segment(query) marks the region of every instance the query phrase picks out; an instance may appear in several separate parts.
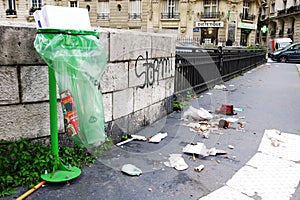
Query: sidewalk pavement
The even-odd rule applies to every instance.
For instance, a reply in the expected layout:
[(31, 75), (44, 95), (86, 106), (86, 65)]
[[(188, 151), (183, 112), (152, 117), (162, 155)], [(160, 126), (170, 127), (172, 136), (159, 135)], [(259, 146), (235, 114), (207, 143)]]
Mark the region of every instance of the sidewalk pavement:
[[(26, 199), (42, 200), (64, 199), (87, 199), (91, 200), (104, 199), (124, 199), (128, 200), (143, 199), (221, 199), (241, 199), (240, 193), (244, 199), (266, 199), (278, 185), (278, 183), (269, 182), (273, 176), (284, 176), (287, 174), (278, 174), (271, 168), (281, 169), (280, 163), (275, 162), (271, 165), (266, 165), (265, 171), (269, 176), (262, 178), (257, 174), (253, 181), (251, 175), (243, 173), (247, 167), (254, 168), (267, 161), (261, 158), (264, 152), (258, 151), (264, 135), (265, 129), (275, 129), (293, 135), (296, 142), (300, 136), (299, 116), (300, 112), (300, 78), (295, 64), (267, 63), (248, 72), (243, 75), (224, 83), (228, 91), (212, 89), (201, 94), (199, 98), (190, 100), (190, 105), (198, 108), (202, 107), (212, 111), (224, 104), (231, 104), (236, 108), (242, 108), (242, 111), (236, 111), (238, 115), (230, 116), (213, 113), (214, 117), (209, 123), (218, 123), (220, 119), (231, 117), (237, 119), (245, 125), (242, 129), (237, 122), (231, 124), (231, 128), (225, 129), (211, 129), (209, 137), (205, 138), (200, 134), (189, 129), (186, 121), (181, 120), (183, 112), (174, 112), (136, 134), (150, 137), (160, 132), (167, 132), (168, 136), (159, 143), (150, 143), (146, 141), (132, 141), (120, 147), (114, 146), (105, 156), (98, 159), (96, 163), (89, 167), (84, 168), (80, 177), (67, 183), (48, 183)], [(203, 157), (183, 153), (182, 148), (189, 144), (199, 142), (204, 143), (208, 149), (213, 147), (226, 151), (227, 155), (220, 155)], [(291, 199), (300, 199), (299, 177), (291, 175), (294, 179), (290, 181), (290, 185), (283, 188), (283, 198), (289, 199), (288, 195), (293, 195)], [(181, 154), (188, 166), (186, 170), (179, 171), (165, 165), (168, 160), (170, 154)], [(133, 164), (144, 172), (139, 176), (130, 176), (121, 172), (121, 167), (125, 164)], [(295, 168), (295, 173), (300, 171), (300, 161), (290, 161)], [(21, 188), (17, 194), (5, 199), (13, 199), (27, 190)], [(196, 172), (193, 168), (204, 164), (204, 169), (200, 172)], [(293, 146), (290, 151), (296, 152), (300, 149)], [(234, 179), (238, 174), (242, 174), (238, 179)], [(249, 188), (238, 188), (242, 185)], [(246, 180), (249, 185), (243, 185)], [(268, 190), (263, 188), (268, 185)]]

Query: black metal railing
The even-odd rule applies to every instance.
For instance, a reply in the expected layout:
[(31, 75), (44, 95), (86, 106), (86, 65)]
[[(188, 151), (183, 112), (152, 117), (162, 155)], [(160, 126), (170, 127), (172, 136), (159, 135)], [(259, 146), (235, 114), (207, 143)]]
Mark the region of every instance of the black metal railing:
[(204, 19), (205, 18), (206, 19), (215, 18), (219, 18), (220, 16), (220, 12), (201, 12), (201, 18)]
[(180, 14), (177, 12), (163, 12), (165, 13), (161, 13), (161, 19), (179, 19), (180, 18)]
[(108, 20), (110, 16), (109, 13), (98, 13), (97, 19), (104, 20)]
[(8, 16), (12, 15), (16, 15), (17, 14), (16, 10), (12, 9), (7, 9), (6, 12), (7, 17)]
[(209, 85), (215, 84), (219, 84), (220, 82), (228, 80), (233, 77), (237, 74), (241, 74), (246, 71), (266, 62), (265, 56), (267, 51), (263, 50), (233, 49), (223, 50), (221, 54), (218, 49), (201, 49), (203, 50), (189, 52), (185, 51), (176, 51), (175, 72), (175, 95), (184, 93), (188, 91), (194, 91), (195, 93), (199, 93), (207, 90)]
[(286, 9), (278, 10), (277, 12), (277, 16), (281, 16), (282, 15), (295, 13), (300, 12), (300, 5), (296, 5), (298, 6), (291, 6), (290, 8)]
[(139, 13), (129, 13), (129, 18), (130, 20), (141, 19), (141, 14)]

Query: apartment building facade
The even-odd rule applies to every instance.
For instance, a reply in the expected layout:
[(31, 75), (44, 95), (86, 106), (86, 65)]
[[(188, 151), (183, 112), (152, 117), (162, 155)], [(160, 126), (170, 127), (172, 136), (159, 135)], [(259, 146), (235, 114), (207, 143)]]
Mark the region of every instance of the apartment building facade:
[(225, 45), (226, 41), (228, 45), (241, 46), (254, 45), (258, 31), (257, 25), (260, 6), (260, 0), (80, 0), (78, 1), (72, 0), (4, 0), (0, 6), (0, 16), (1, 20), (14, 21), (23, 21), (34, 22), (32, 14), (36, 9), (40, 9), (44, 5), (50, 5), (76, 7), (85, 8), (89, 10), (90, 19), (92, 26), (97, 27), (127, 29), (133, 29), (144, 32), (167, 33), (176, 35), (179, 37), (185, 37), (194, 39), (203, 45)]
[(300, 0), (270, 0), (262, 2), (261, 7), (261, 14), (260, 21), (261, 19), (261, 24), (267, 26), (268, 30), (267, 34), (262, 35), (262, 42), (267, 42), (274, 38), (285, 38), (289, 37), (295, 42), (300, 42)]

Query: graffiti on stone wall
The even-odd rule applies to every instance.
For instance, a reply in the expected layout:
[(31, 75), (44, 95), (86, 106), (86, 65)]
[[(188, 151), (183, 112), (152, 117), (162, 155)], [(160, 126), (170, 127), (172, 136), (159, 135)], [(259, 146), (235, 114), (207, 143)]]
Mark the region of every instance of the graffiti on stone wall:
[[(143, 79), (143, 84), (138, 87), (143, 88), (151, 86), (152, 86), (156, 83), (158, 86), (159, 84), (159, 77), (165, 78), (166, 75), (171, 73), (172, 67), (172, 62), (173, 61), (168, 58), (164, 57), (160, 58), (155, 58), (150, 60), (148, 57), (148, 51), (146, 51), (146, 57), (145, 57), (141, 55), (138, 56), (135, 62), (135, 73), (137, 77)], [(142, 71), (141, 69), (139, 66), (142, 66)]]

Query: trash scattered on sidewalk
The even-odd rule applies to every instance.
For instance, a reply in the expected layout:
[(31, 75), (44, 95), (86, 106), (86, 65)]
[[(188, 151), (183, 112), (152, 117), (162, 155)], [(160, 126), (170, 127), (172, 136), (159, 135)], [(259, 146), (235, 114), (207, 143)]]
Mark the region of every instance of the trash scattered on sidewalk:
[(273, 138), (271, 140), (271, 144), (275, 147), (276, 147), (280, 146), (280, 142), (277, 140)]
[(197, 166), (199, 167), (194, 167), (194, 171), (199, 172), (200, 172), (204, 169), (204, 165), (200, 164), (202, 165)]
[(235, 111), (241, 112), (245, 109), (241, 108), (238, 108), (236, 107), (232, 109)]
[(130, 138), (124, 141), (117, 143), (116, 146), (120, 146), (134, 140), (140, 140), (145, 141), (148, 139), (146, 137), (138, 135), (130, 135)]
[(280, 145), (280, 143), (284, 142), (284, 138), (282, 136), (280, 131), (275, 129), (268, 129), (270, 130), (265, 130), (265, 133), (267, 137), (271, 140), (271, 144), (275, 147), (281, 146)]
[(230, 149), (234, 149), (234, 146), (232, 145), (228, 145), (229, 150)]
[(217, 163), (220, 164), (220, 160), (216, 160)]
[(225, 118), (226, 121), (232, 123), (234, 123), (238, 121), (239, 119), (238, 118), (234, 118), (230, 117), (231, 118)]
[(219, 128), (224, 128), (225, 129), (229, 128), (230, 123), (227, 121), (223, 119), (222, 118), (219, 122)]
[(183, 113), (183, 119), (186, 120), (192, 119), (195, 120), (205, 120), (205, 119), (209, 120), (213, 118), (212, 114), (208, 112), (208, 111), (203, 108), (201, 108), (197, 109), (192, 106), (188, 106), (190, 107)]
[(152, 188), (148, 188), (148, 191), (151, 192), (152, 190)]
[(227, 154), (227, 152), (226, 151), (217, 149), (213, 147), (214, 148), (209, 149), (208, 153), (210, 156), (221, 155)]
[(150, 138), (144, 136), (138, 135), (129, 135), (130, 138), (124, 141), (117, 143), (116, 146), (120, 146), (125, 144), (129, 142), (134, 140), (147, 141), (153, 143), (158, 143), (168, 135), (167, 133), (159, 133), (155, 135)]
[(186, 126), (190, 127), (190, 131), (194, 132), (199, 133), (205, 138), (208, 138), (209, 136), (210, 131), (209, 128), (211, 127), (208, 123), (207, 121), (201, 121), (198, 123), (192, 122), (186, 125)]
[(219, 90), (228, 91), (228, 90), (226, 86), (222, 84), (223, 85), (215, 85), (214, 88), (215, 90)]
[(208, 155), (208, 150), (204, 144), (205, 143), (199, 143), (199, 142), (196, 144), (187, 144), (183, 149), (183, 151), (184, 153), (188, 153), (200, 155), (204, 157), (208, 156), (209, 154)]
[(245, 126), (245, 122), (238, 122), (238, 123), (240, 126), (240, 128), (244, 128)]
[(222, 104), (221, 108), (220, 109), (216, 109), (215, 112), (220, 114), (229, 115), (236, 115), (236, 113), (234, 111), (233, 105), (229, 104)]
[(203, 157), (210, 156), (214, 156), (220, 154), (227, 154), (227, 152), (222, 150), (217, 149), (213, 147), (214, 148), (207, 149), (207, 148), (204, 143), (199, 143), (199, 142), (196, 144), (188, 144), (183, 148), (183, 152), (186, 153), (201, 155)]
[(159, 143), (160, 141), (166, 137), (167, 137), (168, 133), (164, 132), (166, 133), (159, 133), (155, 135), (150, 138), (149, 142), (155, 143)]
[(134, 176), (138, 176), (142, 174), (142, 170), (131, 164), (125, 164), (124, 166), (123, 164), (121, 171), (129, 175)]
[(166, 165), (166, 166), (175, 168), (175, 169), (180, 171), (185, 170), (189, 167), (188, 166), (184, 160), (184, 159), (181, 154), (170, 154), (168, 159), (169, 160), (163, 163)]

